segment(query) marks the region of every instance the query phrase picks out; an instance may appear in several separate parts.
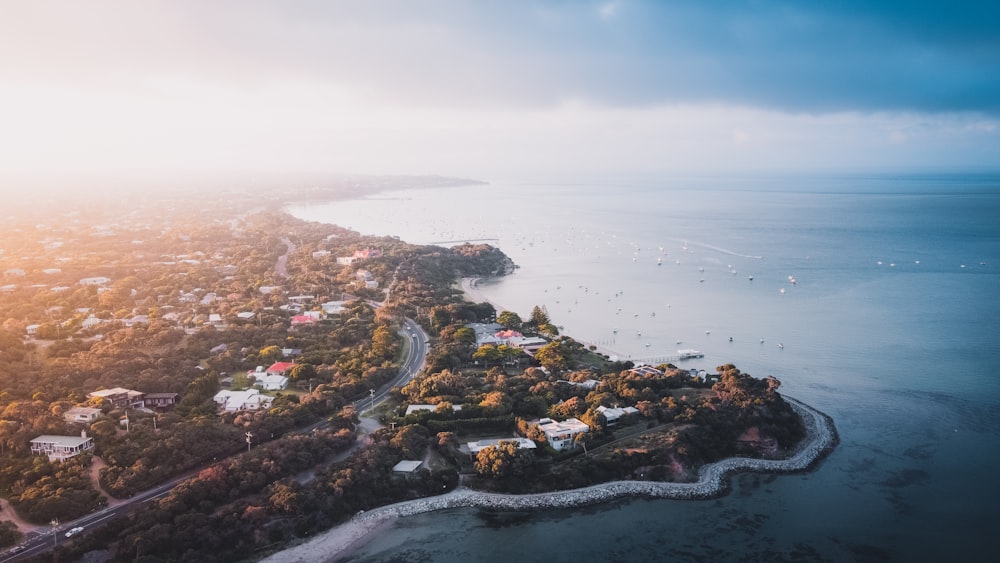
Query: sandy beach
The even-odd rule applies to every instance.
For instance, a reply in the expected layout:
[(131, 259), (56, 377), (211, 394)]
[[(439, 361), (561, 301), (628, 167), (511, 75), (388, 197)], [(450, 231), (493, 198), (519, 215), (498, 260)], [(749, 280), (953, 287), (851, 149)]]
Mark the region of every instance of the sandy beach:
[(630, 497), (663, 498), (686, 500), (716, 498), (728, 492), (730, 475), (742, 472), (791, 473), (809, 470), (837, 444), (838, 438), (834, 424), (828, 416), (794, 399), (785, 397), (803, 419), (808, 434), (796, 451), (786, 459), (770, 460), (747, 458), (729, 458), (701, 467), (697, 482), (683, 483), (640, 481), (616, 481), (578, 489), (526, 495), (511, 495), (480, 492), (461, 487), (443, 495), (402, 502), (377, 508), (360, 514), (316, 538), (261, 560), (268, 563), (282, 563), (323, 561), (332, 562), (343, 558), (397, 518), (438, 510), (473, 507), (502, 511), (506, 510), (523, 511), (584, 506)]

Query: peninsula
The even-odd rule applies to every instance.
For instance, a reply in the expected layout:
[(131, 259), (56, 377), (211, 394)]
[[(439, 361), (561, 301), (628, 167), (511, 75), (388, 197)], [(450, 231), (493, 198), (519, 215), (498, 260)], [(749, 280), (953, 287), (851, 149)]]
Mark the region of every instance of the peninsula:
[(460, 278), (505, 275), (516, 267), (504, 253), (490, 245), (416, 246), (392, 237), (367, 237), (340, 227), (297, 220), (280, 211), (281, 202), (378, 192), (394, 184), (411, 187), (456, 179), (351, 179), (342, 187), (257, 192), (171, 193), (134, 203), (98, 199), (10, 215), (0, 245), (1, 311), (0, 492), (5, 500), (0, 525), (0, 544), (31, 557), (55, 547), (65, 559), (225, 561), (253, 560), (324, 533), (323, 558), (392, 517), (457, 506), (520, 510), (592, 503), (625, 496), (705, 498), (722, 494), (733, 471), (805, 471), (837, 441), (831, 421), (806, 406), (781, 396), (775, 378), (757, 379), (726, 363), (713, 374), (694, 374), (670, 364), (647, 366), (617, 361), (562, 334), (542, 306), (525, 317), (473, 298), (455, 287)]

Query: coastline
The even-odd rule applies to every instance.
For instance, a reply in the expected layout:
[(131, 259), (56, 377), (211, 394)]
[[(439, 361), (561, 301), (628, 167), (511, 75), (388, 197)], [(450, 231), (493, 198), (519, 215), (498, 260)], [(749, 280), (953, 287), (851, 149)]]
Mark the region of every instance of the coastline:
[[(478, 277), (465, 277), (461, 279), (459, 288), (463, 291), (466, 300), (475, 303), (487, 302), (496, 309), (498, 313), (507, 310), (515, 311), (489, 299), (477, 284), (484, 278)], [(585, 342), (580, 342), (588, 346), (593, 346), (594, 352), (606, 355), (610, 361), (618, 361), (622, 355), (615, 351), (598, 344), (592, 344)]]
[(439, 496), (412, 500), (379, 507), (357, 515), (350, 520), (307, 542), (260, 560), (269, 563), (322, 561), (333, 562), (347, 556), (365, 542), (367, 538), (400, 517), (453, 508), (477, 508), (501, 511), (528, 511), (577, 507), (607, 502), (623, 498), (654, 498), (684, 500), (716, 499), (730, 490), (730, 476), (745, 472), (780, 473), (798, 473), (810, 470), (834, 449), (840, 440), (831, 417), (795, 399), (784, 396), (802, 418), (806, 429), (806, 436), (790, 457), (779, 460), (734, 457), (701, 466), (697, 482), (685, 483), (643, 481), (615, 481), (577, 489), (522, 495), (480, 492), (461, 487)]

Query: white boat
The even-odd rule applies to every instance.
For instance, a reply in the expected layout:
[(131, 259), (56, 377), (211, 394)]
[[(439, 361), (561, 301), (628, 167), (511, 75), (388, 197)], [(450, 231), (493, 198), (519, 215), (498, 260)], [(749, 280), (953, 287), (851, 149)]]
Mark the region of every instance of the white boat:
[(703, 353), (697, 350), (691, 349), (681, 349), (676, 351), (680, 360), (696, 358), (700, 358), (705, 357)]

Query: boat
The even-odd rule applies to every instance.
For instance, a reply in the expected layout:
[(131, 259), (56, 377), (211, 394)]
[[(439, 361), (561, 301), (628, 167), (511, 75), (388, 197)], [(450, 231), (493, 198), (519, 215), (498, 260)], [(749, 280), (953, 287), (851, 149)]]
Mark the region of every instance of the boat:
[(700, 358), (705, 357), (703, 353), (697, 350), (691, 349), (681, 349), (676, 351), (680, 360), (691, 359), (696, 358)]

